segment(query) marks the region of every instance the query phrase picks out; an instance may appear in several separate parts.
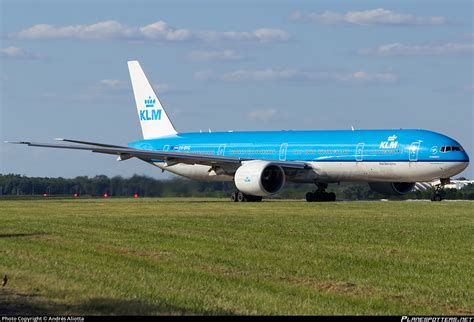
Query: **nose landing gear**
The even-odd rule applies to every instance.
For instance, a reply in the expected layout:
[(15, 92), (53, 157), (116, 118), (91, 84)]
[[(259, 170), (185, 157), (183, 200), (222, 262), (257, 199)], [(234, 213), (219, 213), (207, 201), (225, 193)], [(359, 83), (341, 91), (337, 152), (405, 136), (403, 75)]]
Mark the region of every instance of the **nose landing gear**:
[(433, 193), (431, 197), (431, 201), (441, 201), (443, 200), (442, 193), (443, 190), (445, 185), (450, 183), (450, 179), (448, 178), (444, 178), (446, 179), (441, 178), (439, 183), (433, 186)]
[(313, 192), (308, 192), (306, 195), (306, 201), (309, 202), (332, 202), (336, 201), (336, 196), (334, 192), (329, 193), (324, 190), (327, 188), (328, 184), (324, 183), (317, 183), (317, 190)]

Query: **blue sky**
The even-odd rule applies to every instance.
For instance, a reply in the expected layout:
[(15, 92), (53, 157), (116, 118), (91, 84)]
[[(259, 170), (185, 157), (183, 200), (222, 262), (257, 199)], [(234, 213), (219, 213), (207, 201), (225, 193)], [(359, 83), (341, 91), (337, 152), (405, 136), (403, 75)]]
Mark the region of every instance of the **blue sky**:
[[(472, 1), (149, 1), (20, 1), (0, 0), (1, 22), (0, 64), (1, 92), (1, 140), (19, 140), (48, 141), (56, 137), (72, 138), (119, 144), (140, 139), (141, 134), (126, 66), (126, 60), (139, 60), (178, 131), (225, 130), (335, 129), (422, 128), (441, 132), (458, 140), (473, 158), (473, 96), (474, 92), (473, 69), (474, 42)], [(157, 169), (137, 160), (116, 162), (114, 157), (82, 152), (30, 148), (0, 144), (0, 174), (16, 173), (32, 176), (122, 175), (143, 174), (159, 177), (164, 176)], [(463, 175), (474, 177), (471, 165)]]

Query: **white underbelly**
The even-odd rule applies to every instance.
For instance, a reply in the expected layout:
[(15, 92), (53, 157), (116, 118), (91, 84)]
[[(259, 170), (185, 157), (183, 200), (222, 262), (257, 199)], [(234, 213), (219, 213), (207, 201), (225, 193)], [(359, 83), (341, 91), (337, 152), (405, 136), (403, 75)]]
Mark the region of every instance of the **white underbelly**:
[(441, 178), (447, 178), (462, 172), (468, 164), (464, 162), (318, 162), (311, 163), (319, 179), (334, 181), (380, 181), (403, 182), (415, 182), (430, 181)]
[[(448, 178), (462, 172), (467, 166), (468, 162), (309, 162), (313, 170), (301, 172), (301, 170), (293, 177), (287, 177), (288, 181), (301, 182), (328, 181), (326, 182), (351, 181), (384, 182), (426, 182), (441, 178)], [(233, 176), (215, 172), (210, 166), (194, 164), (194, 165), (181, 163), (172, 165), (159, 162), (153, 164), (162, 169), (194, 180), (207, 181), (233, 181)]]
[(181, 163), (172, 165), (168, 165), (162, 162), (155, 162), (154, 165), (162, 169), (187, 178), (200, 181), (233, 181), (233, 176), (223, 174), (219, 174), (212, 170), (210, 166), (205, 165), (193, 164), (195, 165)]

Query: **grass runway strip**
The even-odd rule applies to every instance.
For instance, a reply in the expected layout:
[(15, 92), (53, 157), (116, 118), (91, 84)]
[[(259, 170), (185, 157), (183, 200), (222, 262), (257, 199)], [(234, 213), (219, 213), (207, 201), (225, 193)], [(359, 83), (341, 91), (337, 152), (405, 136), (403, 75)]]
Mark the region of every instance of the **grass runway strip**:
[(474, 256), (474, 202), (358, 202), (308, 203), (301, 201), (265, 201), (261, 203), (232, 203), (223, 199), (145, 198), (141, 199), (0, 200), (0, 274), (8, 274), (8, 284), (0, 290), (0, 315), (13, 314), (172, 314), (360, 314), (431, 315), (474, 314), (473, 260)]

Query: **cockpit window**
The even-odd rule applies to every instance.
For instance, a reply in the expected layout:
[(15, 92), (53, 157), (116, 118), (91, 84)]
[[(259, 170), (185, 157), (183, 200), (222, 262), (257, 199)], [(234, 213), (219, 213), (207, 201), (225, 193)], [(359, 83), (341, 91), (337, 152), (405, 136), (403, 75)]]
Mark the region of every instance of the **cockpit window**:
[(458, 146), (444, 146), (440, 148), (440, 151), (443, 152), (460, 151), (463, 151), (462, 147)]

